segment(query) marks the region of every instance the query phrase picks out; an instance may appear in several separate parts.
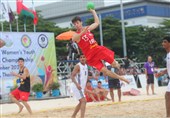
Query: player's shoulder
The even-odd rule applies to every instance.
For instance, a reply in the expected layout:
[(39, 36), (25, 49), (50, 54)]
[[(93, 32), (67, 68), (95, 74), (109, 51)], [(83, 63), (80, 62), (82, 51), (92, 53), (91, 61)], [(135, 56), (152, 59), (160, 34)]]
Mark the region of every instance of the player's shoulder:
[(26, 67), (24, 67), (24, 71), (28, 71), (28, 68)]
[(75, 68), (80, 68), (80, 64), (78, 62), (75, 66)]

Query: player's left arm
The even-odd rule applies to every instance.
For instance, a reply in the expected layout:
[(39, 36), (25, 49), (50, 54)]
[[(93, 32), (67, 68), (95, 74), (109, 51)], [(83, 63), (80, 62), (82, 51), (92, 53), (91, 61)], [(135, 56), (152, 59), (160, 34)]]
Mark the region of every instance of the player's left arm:
[(99, 19), (95, 10), (91, 9), (90, 11), (93, 15), (94, 19), (94, 23), (91, 24), (88, 28), (88, 30), (92, 31), (92, 30), (96, 29), (99, 25), (100, 24)]
[(25, 78), (29, 76), (29, 72), (27, 68), (24, 68), (24, 71), (22, 75), (18, 74), (14, 72), (11, 73), (12, 75), (17, 77), (21, 79), (27, 79)]

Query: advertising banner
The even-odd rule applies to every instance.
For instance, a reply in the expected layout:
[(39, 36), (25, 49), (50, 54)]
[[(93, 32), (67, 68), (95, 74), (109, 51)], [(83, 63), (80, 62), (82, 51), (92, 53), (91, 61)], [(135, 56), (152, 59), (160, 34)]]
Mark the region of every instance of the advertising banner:
[[(139, 75), (138, 75), (142, 88), (146, 88), (147, 83), (146, 76), (145, 74), (141, 74)], [(158, 83), (156, 78), (154, 76), (154, 83), (155, 87), (158, 87)]]
[(15, 85), (17, 85), (18, 79), (18, 78), (11, 75), (11, 71), (19, 73), (19, 69), (17, 61), (20, 57), (24, 58), (25, 62), (25, 67), (27, 67), (30, 73), (31, 81), (31, 86), (35, 83), (39, 82), (43, 84), (45, 90), (48, 90), (48, 85), (54, 81), (57, 81), (57, 69), (56, 59), (54, 34), (52, 33), (38, 32), (40, 33), (24, 32), (0, 32), (0, 86), (1, 94), (9, 93), (11, 88)]
[(121, 89), (122, 87), (122, 91), (130, 91), (133, 87), (133, 89), (137, 89), (137, 86), (133, 75), (125, 75), (124, 77), (129, 80), (130, 83), (128, 84), (124, 82), (122, 82), (124, 83), (120, 85), (122, 85)]

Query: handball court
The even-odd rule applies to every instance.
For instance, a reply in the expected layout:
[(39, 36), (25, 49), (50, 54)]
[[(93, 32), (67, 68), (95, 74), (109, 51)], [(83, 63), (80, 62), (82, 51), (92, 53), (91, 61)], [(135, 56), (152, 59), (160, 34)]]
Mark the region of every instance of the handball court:
[[(138, 96), (123, 96), (122, 94), (122, 102), (117, 102), (118, 100), (117, 96), (117, 92), (115, 89), (115, 101), (114, 103), (110, 101), (94, 102), (88, 102), (87, 104), (85, 117), (88, 118), (162, 118), (166, 117), (164, 95), (166, 91), (166, 87), (156, 87), (155, 90), (156, 95), (146, 95), (146, 90), (144, 89), (138, 89), (142, 93)], [(1, 104), (1, 118), (71, 118), (71, 114), (73, 113), (75, 105), (77, 105), (77, 101), (73, 98), (69, 98), (65, 98), (46, 100), (36, 100), (27, 102), (30, 104), (33, 112), (32, 116), (31, 114), (30, 116), (24, 107), (23, 111), (19, 114), (17, 114), (18, 110), (18, 107), (14, 104), (13, 103)], [(79, 118), (80, 114), (78, 114)], [(110, 97), (110, 95), (107, 96)]]

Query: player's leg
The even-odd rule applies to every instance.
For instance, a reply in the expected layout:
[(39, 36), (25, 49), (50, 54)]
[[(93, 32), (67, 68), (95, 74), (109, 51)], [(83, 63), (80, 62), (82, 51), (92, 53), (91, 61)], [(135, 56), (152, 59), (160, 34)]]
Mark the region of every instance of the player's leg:
[(19, 108), (18, 114), (19, 113), (22, 111), (23, 107), (23, 105), (19, 103), (21, 102), (17, 101), (21, 98), (20, 97), (19, 93), (18, 88), (14, 90), (9, 94), (9, 96), (12, 101), (13, 102), (17, 104)]
[(74, 111), (72, 115), (72, 118), (76, 118), (76, 116), (80, 109), (81, 103), (80, 101), (79, 104), (76, 106)]
[(121, 85), (119, 80), (116, 80), (116, 84), (115, 82), (117, 91), (119, 102), (121, 102)]
[(114, 89), (113, 88), (109, 88), (110, 90), (110, 94), (112, 101), (113, 103), (114, 101)]
[(30, 106), (26, 101), (22, 101), (22, 102), (26, 108), (29, 113), (32, 114), (32, 111)]
[(108, 84), (110, 92), (110, 96), (112, 100), (113, 103), (114, 101), (114, 87), (113, 89), (114, 85), (114, 81), (113, 83), (114, 80), (113, 79), (109, 79), (108, 82)]
[(129, 83), (129, 81), (125, 78), (124, 77), (117, 74), (113, 72), (112, 72), (105, 67), (103, 66), (100, 71), (104, 73), (106, 75), (112, 78), (114, 78), (127, 82), (125, 83)]
[(120, 67), (120, 65), (115, 59), (111, 64), (112, 67), (115, 68), (119, 69)]
[(72, 115), (72, 118), (75, 118), (77, 114), (79, 111), (80, 109), (81, 113), (81, 118), (84, 118), (85, 114), (86, 102), (86, 101), (85, 97), (84, 97), (80, 99), (79, 102), (79, 103), (76, 107)]
[(154, 84), (151, 84), (152, 94), (154, 95), (155, 94), (154, 89)]
[(85, 114), (86, 104), (86, 100), (84, 96), (82, 99), (80, 99), (81, 106), (80, 104), (81, 116), (79, 117), (84, 118)]
[(147, 81), (146, 90), (148, 96), (149, 94), (149, 88), (150, 82), (150, 78), (148, 76)]
[(152, 73), (151, 78), (151, 86), (152, 94), (154, 95), (155, 94), (154, 89), (154, 75)]
[(121, 102), (121, 89), (119, 89), (121, 88), (117, 89), (117, 91), (119, 102)]
[(27, 102), (30, 94), (31, 93), (27, 92), (20, 91), (20, 97), (21, 101), (24, 105), (29, 113), (32, 114), (32, 111), (30, 106)]

